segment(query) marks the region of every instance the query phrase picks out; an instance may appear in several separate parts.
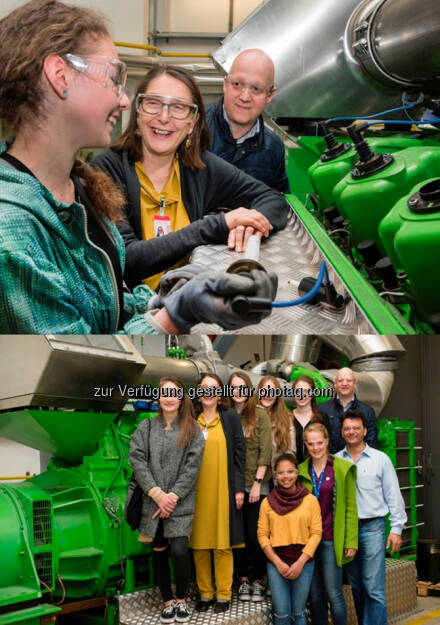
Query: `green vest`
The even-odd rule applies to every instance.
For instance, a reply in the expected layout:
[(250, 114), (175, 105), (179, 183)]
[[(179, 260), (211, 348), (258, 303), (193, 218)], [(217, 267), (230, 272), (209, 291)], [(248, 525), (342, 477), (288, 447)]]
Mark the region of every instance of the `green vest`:
[[(333, 500), (333, 540), (336, 562), (339, 567), (353, 559), (344, 557), (344, 548), (358, 549), (358, 521), (356, 497), (356, 478), (357, 470), (355, 465), (343, 459), (330, 455), (333, 459), (333, 465), (335, 481), (335, 486)], [(309, 472), (309, 464), (312, 459), (308, 458), (299, 465), (299, 478), (306, 488), (313, 493), (313, 484)]]

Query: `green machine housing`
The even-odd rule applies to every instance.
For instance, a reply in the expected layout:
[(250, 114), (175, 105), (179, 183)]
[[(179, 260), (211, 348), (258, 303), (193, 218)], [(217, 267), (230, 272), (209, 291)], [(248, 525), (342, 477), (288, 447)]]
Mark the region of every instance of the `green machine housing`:
[[(402, 546), (399, 556), (410, 557), (414, 559), (417, 547), (417, 541), (419, 533), (418, 528), (424, 523), (419, 521), (419, 509), (423, 506), (418, 495), (423, 487), (420, 483), (419, 472), (422, 468), (418, 457), (422, 448), (417, 442), (417, 434), (420, 430), (413, 421), (403, 421), (396, 418), (386, 419), (377, 419), (379, 447), (391, 460), (398, 476), (401, 492), (405, 503), (405, 507), (408, 518), (402, 536)], [(387, 530), (389, 533), (389, 522), (387, 522)]]
[[(46, 471), (25, 481), (0, 486), (0, 549), (2, 565), (0, 569), (0, 624), (21, 623), (33, 625), (56, 622), (82, 624), (119, 623), (117, 595), (152, 585), (149, 547), (139, 542), (124, 518), (124, 506), (131, 470), (128, 460), (130, 438), (139, 422), (152, 414), (121, 410), (126, 401), (117, 391), (117, 383), (135, 384), (146, 364), (125, 337), (94, 337), (95, 347), (84, 337), (25, 337), (12, 352), (2, 372), (0, 407), (0, 436), (19, 442), (52, 455)], [(111, 397), (94, 399), (95, 387), (114, 390)]]

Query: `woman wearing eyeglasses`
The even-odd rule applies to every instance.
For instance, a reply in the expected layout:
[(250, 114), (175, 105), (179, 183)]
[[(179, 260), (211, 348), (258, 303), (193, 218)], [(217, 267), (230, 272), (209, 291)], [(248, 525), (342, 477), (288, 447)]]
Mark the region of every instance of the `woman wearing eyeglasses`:
[[(121, 111), (128, 108), (129, 102), (124, 92), (126, 67), (119, 59), (104, 19), (93, 11), (52, 0), (31, 0), (0, 20), (0, 116), (11, 128), (13, 139), (0, 144), (0, 333), (112, 333), (118, 331), (131, 333), (186, 332), (198, 321), (217, 321), (229, 329), (260, 321), (262, 317), (241, 318), (231, 308), (232, 295), (248, 293), (273, 298), (275, 290), (272, 280), (261, 272), (247, 277), (215, 274), (188, 281), (176, 291), (177, 276), (168, 277), (168, 284), (175, 291), (153, 298), (150, 289), (142, 284), (131, 293), (125, 293), (123, 282), (125, 247), (116, 225), (122, 218), (121, 210), (125, 200), (120, 190), (107, 175), (78, 161), (76, 152), (85, 147), (109, 147), (112, 131)], [(150, 137), (153, 159), (160, 158), (162, 143), (174, 142), (176, 136), (183, 140), (196, 118), (195, 108), (190, 106), (193, 122), (171, 122), (155, 128), (142, 126), (142, 131)], [(153, 178), (155, 182), (169, 177), (160, 164)], [(173, 115), (179, 108), (173, 105)]]
[[(126, 245), (127, 263), (125, 277), (130, 286), (143, 281), (153, 289), (157, 288), (163, 270), (187, 262), (187, 256), (196, 246), (211, 243), (227, 243), (238, 251), (243, 251), (248, 237), (255, 231), (262, 237), (285, 226), (288, 212), (284, 197), (207, 151), (209, 146), (209, 133), (205, 119), (205, 112), (200, 91), (191, 74), (183, 68), (171, 66), (157, 66), (150, 71), (139, 85), (131, 109), (131, 117), (127, 128), (111, 150), (95, 159), (95, 164), (111, 175), (126, 195), (126, 221), (119, 226)], [(155, 237), (154, 233), (158, 223), (167, 225), (165, 237)]]
[(306, 608), (314, 567), (313, 557), (322, 535), (321, 515), (318, 501), (303, 485), (297, 482), (298, 470), (296, 459), (293, 454), (287, 452), (280, 455), (275, 462), (275, 473), (277, 484), (261, 505), (258, 526), (258, 539), (267, 559), (267, 574), (272, 597), (274, 617), (274, 625), (289, 625), (293, 621), (298, 625), (307, 625)]
[(323, 527), (323, 536), (315, 555), (315, 568), (311, 586), (310, 601), (314, 625), (328, 625), (327, 597), (329, 601), (333, 625), (346, 625), (347, 619), (346, 605), (342, 590), (343, 580), (342, 565), (354, 558), (358, 545), (358, 522), (356, 498), (356, 465), (328, 453), (329, 439), (328, 431), (322, 423), (308, 423), (304, 431), (304, 440), (310, 457), (299, 466), (299, 477), (304, 486), (317, 497), (321, 511)]

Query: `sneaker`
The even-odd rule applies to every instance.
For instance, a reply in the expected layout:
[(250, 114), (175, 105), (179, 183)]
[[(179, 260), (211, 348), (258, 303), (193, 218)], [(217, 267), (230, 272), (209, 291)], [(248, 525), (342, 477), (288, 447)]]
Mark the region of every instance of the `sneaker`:
[(190, 619), (190, 613), (187, 606), (186, 602), (176, 602), (176, 619), (175, 617), (176, 622), (185, 623), (183, 622), (188, 622)]
[(228, 600), (217, 600), (214, 606), (214, 612), (216, 613), (220, 613), (225, 612), (229, 609), (230, 605), (230, 601)]
[(174, 602), (166, 606), (165, 606), (161, 613), (160, 618), (160, 622), (163, 623), (174, 623), (176, 618), (176, 607), (174, 603)]
[(251, 586), (249, 582), (245, 581), (240, 584), (238, 591), (238, 596), (239, 600), (244, 601), (249, 601), (251, 598)]
[(265, 589), (263, 585), (259, 582), (255, 581), (252, 585), (252, 602), (259, 602), (263, 601), (265, 594)]

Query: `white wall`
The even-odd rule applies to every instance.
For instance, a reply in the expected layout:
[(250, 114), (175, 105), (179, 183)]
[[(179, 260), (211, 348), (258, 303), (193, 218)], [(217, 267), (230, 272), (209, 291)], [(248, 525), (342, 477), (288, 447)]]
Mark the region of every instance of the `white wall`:
[[(229, 0), (206, 0), (202, 2), (198, 0), (158, 0), (157, 30), (164, 32), (228, 33), (229, 8)], [(124, 2), (120, 0), (73, 0), (71, 4), (93, 8), (102, 12), (110, 21), (110, 29), (114, 40), (140, 44), (146, 44), (148, 39), (149, 0), (128, 0)], [(187, 40), (172, 39), (172, 40), (159, 40), (156, 45), (163, 51), (175, 51), (210, 52), (215, 50), (219, 44), (219, 40), (201, 40), (197, 39)], [(233, 27), (237, 26), (244, 18), (260, 4), (260, 0), (235, 0), (233, 15)], [(24, 0), (0, 0), (0, 18), (24, 3)], [(138, 53), (135, 49), (130, 53)], [(130, 50), (126, 47), (124, 51)]]
[[(23, 476), (28, 472), (31, 474), (40, 473), (40, 456), (39, 451), (30, 448), (20, 444), (0, 437), (0, 477)], [(0, 484), (4, 483), (0, 480)]]

